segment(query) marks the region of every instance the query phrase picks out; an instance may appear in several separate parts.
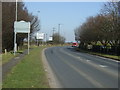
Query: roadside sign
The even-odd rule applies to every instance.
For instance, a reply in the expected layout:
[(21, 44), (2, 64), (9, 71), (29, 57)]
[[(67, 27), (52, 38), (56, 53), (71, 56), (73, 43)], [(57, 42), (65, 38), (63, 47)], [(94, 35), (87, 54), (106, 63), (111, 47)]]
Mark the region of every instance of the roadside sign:
[(53, 41), (53, 37), (51, 35), (49, 38), (49, 41)]
[(19, 33), (30, 33), (30, 22), (21, 21), (17, 22), (19, 21), (15, 21), (14, 24), (14, 32)]
[(44, 35), (46, 34), (43, 33), (37, 33), (36, 35), (36, 39), (40, 39), (43, 40), (44, 39)]
[(15, 21), (14, 24), (14, 56), (17, 51), (17, 47), (16, 38), (16, 34), (19, 33), (28, 33), (28, 55), (29, 53), (29, 45), (30, 31), (30, 22), (20, 21)]

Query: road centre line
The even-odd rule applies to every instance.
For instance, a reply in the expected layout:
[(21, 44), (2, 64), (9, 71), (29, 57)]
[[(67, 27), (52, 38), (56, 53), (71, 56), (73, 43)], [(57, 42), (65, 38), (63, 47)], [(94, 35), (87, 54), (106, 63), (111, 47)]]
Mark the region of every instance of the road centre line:
[[(100, 66), (98, 64), (89, 61), (86, 63), (85, 60), (81, 60), (80, 58), (79, 61), (83, 62), (83, 63), (87, 64), (103, 72), (105, 72), (106, 74), (112, 75), (113, 77), (118, 77), (118, 73), (111, 72), (111, 70), (106, 68), (106, 69), (105, 68), (99, 68)], [(63, 51), (63, 49), (60, 50), (61, 52), (70, 56), (77, 59), (78, 60), (78, 58), (76, 58), (76, 56), (72, 55), (73, 54), (67, 53), (67, 52)], [(106, 70), (107, 69), (107, 70)]]
[[(111, 65), (113, 65), (113, 63), (108, 62), (110, 61), (114, 61), (114, 63), (118, 64), (119, 64), (119, 61), (114, 60), (109, 58), (106, 58), (98, 56), (93, 55), (86, 53), (87, 54), (91, 56), (93, 56), (98, 58), (105, 59), (103, 60), (102, 61)], [(75, 54), (80, 55), (78, 53)], [(66, 50), (68, 51), (67, 48)], [(108, 60), (108, 61), (107, 62), (107, 60)], [(118, 63), (116, 63), (116, 62), (117, 62)]]
[(99, 88), (105, 87), (97, 81), (96, 80), (85, 73), (74, 66), (72, 64), (71, 67), (81, 75), (85, 77), (87, 77), (85, 78), (93, 84), (93, 85), (97, 85), (98, 89)]
[(97, 85), (97, 87), (101, 88), (105, 87), (93, 78), (88, 75), (81, 70), (80, 70), (73, 65), (68, 62), (64, 60), (61, 60), (68, 65), (74, 70), (84, 77), (89, 81), (95, 86)]
[(88, 62), (92, 60), (86, 60)]
[(104, 65), (99, 65), (99, 66), (104, 68), (105, 67), (109, 67)]
[[(107, 58), (99, 56), (94, 55), (87, 53), (86, 54), (97, 57), (103, 59), (111, 61), (118, 63), (120, 62), (120, 61), (114, 60), (110, 58)], [(76, 52), (76, 54), (77, 54), (77, 53)], [(119, 58), (120, 58), (120, 57), (119, 56)]]

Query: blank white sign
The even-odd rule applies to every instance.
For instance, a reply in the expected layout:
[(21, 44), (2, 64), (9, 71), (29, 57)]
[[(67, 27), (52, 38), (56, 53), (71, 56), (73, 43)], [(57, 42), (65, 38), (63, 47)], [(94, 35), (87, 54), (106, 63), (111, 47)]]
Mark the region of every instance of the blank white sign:
[(17, 22), (19, 21), (15, 21), (14, 24), (14, 32), (19, 33), (30, 33), (30, 22), (21, 21)]
[(44, 39), (44, 35), (46, 34), (43, 33), (37, 33), (36, 35), (36, 39), (42, 39), (43, 40)]
[(49, 41), (52, 41), (53, 39), (53, 37), (51, 35), (49, 38)]

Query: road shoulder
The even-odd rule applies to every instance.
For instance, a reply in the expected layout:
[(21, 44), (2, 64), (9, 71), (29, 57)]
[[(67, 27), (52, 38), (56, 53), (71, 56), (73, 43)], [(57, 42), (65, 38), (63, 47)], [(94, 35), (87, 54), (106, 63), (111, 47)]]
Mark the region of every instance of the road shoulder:
[(62, 88), (62, 87), (56, 77), (48, 62), (45, 55), (45, 50), (48, 48), (44, 48), (46, 49), (43, 49), (42, 54), (42, 60), (44, 68), (45, 72), (46, 70), (46, 74), (49, 84), (50, 88)]

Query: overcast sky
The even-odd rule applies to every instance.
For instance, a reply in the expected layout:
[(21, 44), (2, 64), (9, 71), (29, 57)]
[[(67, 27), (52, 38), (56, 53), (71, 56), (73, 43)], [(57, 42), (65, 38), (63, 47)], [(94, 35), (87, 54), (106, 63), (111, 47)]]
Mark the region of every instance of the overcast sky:
[[(25, 2), (26, 7), (27, 7), (30, 13), (31, 11), (34, 15), (38, 15), (39, 18), (41, 22), (41, 31), (39, 32), (47, 33), (49, 37), (51, 34), (52, 36), (53, 31), (52, 31), (54, 26), (55, 30), (55, 32), (58, 32), (58, 25), (59, 23), (62, 24), (60, 30), (60, 34), (64, 36), (66, 39), (66, 41), (75, 41), (74, 30), (74, 29), (80, 25), (90, 16), (94, 16), (98, 14), (103, 5), (103, 2)], [(37, 12), (40, 11), (40, 13)]]

